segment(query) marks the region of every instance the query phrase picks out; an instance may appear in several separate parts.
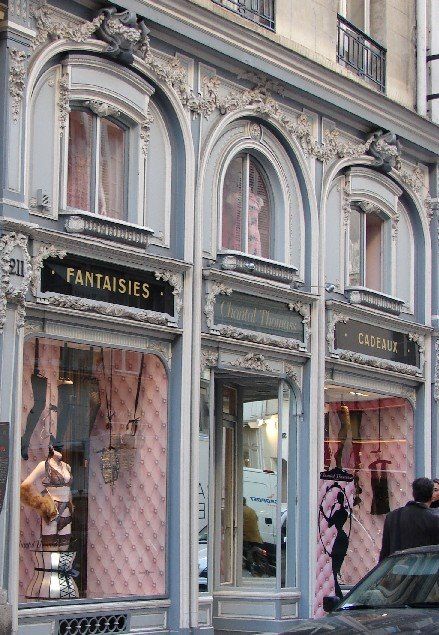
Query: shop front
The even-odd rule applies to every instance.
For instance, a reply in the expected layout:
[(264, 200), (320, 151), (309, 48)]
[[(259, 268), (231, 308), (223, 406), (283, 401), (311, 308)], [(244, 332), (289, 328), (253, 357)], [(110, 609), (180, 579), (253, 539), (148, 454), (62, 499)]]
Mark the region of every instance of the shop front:
[(340, 595), (354, 585), (376, 565), (381, 547), (385, 514), (411, 500), (411, 484), (419, 470), (423, 428), (419, 425), (422, 409), (424, 334), (426, 330), (417, 325), (409, 332), (401, 323), (397, 325), (387, 318), (365, 317), (360, 311), (331, 306), (328, 313), (329, 354), (326, 367), (322, 469), (319, 490), (316, 599), (314, 608), (317, 615), (322, 615), (322, 598), (326, 595)]

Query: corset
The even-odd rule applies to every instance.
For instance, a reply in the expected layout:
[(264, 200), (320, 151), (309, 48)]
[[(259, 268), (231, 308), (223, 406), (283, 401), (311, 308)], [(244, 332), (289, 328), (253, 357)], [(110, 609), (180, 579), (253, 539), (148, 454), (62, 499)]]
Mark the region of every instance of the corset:
[(33, 576), (26, 590), (26, 598), (31, 599), (75, 599), (79, 597), (77, 586), (73, 579), (73, 574), (77, 574), (71, 569), (77, 552), (72, 552), (38, 551), (36, 550), (32, 552), (35, 568)]

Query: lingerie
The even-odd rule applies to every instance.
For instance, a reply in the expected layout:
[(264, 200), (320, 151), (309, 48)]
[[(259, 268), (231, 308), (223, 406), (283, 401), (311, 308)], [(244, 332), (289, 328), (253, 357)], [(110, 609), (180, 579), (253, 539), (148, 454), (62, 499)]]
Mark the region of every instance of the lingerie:
[[(72, 523), (72, 519), (73, 507), (70, 501), (61, 501), (53, 500), (57, 509), (58, 515), (52, 522), (56, 522), (56, 533), (52, 534), (44, 534), (42, 531), (42, 541), (43, 547), (51, 547), (60, 548), (68, 546), (70, 539), (70, 534), (60, 534), (59, 532)], [(45, 462), (45, 477), (43, 477), (42, 482), (45, 487), (43, 495), (51, 496), (47, 488), (61, 488), (70, 487), (74, 477), (70, 474), (67, 481), (62, 473), (50, 465), (48, 458)]]
[(63, 487), (70, 486), (73, 480), (72, 474), (71, 473), (66, 481), (64, 475), (55, 468), (51, 466), (48, 459), (46, 459), (45, 464), (45, 477), (43, 477), (42, 482), (45, 487)]

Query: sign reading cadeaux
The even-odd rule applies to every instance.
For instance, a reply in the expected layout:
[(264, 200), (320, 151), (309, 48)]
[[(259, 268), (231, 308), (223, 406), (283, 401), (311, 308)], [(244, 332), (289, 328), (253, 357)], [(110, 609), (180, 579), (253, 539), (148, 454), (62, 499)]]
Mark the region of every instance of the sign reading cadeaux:
[(229, 296), (218, 296), (215, 305), (214, 319), (216, 324), (230, 325), (236, 327), (303, 341), (304, 337), (303, 316), (296, 311), (289, 309), (287, 304), (265, 299), (253, 297), (242, 293), (234, 292)]
[(172, 293), (173, 289), (170, 283), (156, 280), (154, 273), (128, 269), (124, 267), (68, 255), (63, 259), (48, 259), (44, 262), (41, 281), (41, 291), (63, 294), (146, 310), (151, 310), (163, 313), (174, 314), (174, 299)]
[(337, 322), (335, 329), (335, 345), (336, 349), (342, 349), (418, 367), (420, 363), (419, 347), (418, 344), (410, 340), (408, 334), (379, 327), (362, 322), (350, 319), (347, 323)]

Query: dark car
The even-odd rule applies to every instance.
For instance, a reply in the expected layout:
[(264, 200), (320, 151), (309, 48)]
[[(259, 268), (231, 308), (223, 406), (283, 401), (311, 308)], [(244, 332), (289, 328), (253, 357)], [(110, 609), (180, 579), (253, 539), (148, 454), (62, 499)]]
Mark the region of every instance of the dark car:
[(330, 615), (319, 619), (301, 620), (287, 633), (348, 635), (352, 633), (439, 633), (439, 546), (420, 547), (398, 552), (390, 556), (376, 567), (351, 590), (343, 600), (333, 597), (325, 597), (323, 607)]

